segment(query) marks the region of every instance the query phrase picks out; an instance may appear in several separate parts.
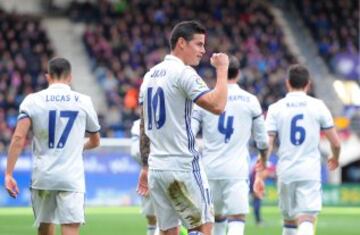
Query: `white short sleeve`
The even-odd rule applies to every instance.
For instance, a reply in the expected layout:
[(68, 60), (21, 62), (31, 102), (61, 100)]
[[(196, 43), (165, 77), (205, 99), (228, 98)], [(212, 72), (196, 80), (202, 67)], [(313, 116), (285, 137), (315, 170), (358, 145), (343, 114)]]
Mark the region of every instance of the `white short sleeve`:
[(192, 120), (191, 124), (192, 130), (195, 136), (196, 136), (199, 131), (200, 131), (203, 119), (203, 111), (200, 106), (195, 105), (193, 110), (192, 113)]
[(90, 133), (95, 133), (100, 131), (100, 126), (98, 121), (98, 117), (93, 105), (92, 101), (90, 97), (88, 97), (88, 104), (86, 122), (86, 131)]
[(262, 116), (262, 109), (258, 100), (256, 99), (258, 98), (253, 97), (252, 102), (252, 116), (253, 120), (257, 118)]
[(210, 91), (207, 85), (206, 84), (193, 68), (187, 66), (182, 73), (178, 81), (178, 85), (182, 88), (188, 98), (192, 100), (194, 102), (204, 94)]
[(256, 144), (257, 148), (263, 150), (268, 148), (268, 136), (266, 130), (265, 123), (260, 104), (256, 97), (253, 100), (252, 111), (253, 125), (252, 130)]
[(31, 118), (32, 113), (31, 112), (33, 107), (32, 102), (32, 98), (31, 100), (32, 95), (31, 94), (25, 97), (25, 98), (20, 105), (19, 110), (18, 120), (20, 120), (24, 118)]
[(321, 129), (328, 129), (333, 127), (334, 126), (334, 122), (331, 114), (329, 110), (323, 102), (321, 101), (320, 105), (320, 109), (321, 111), (319, 112), (320, 116), (320, 125)]
[(276, 111), (273, 105), (271, 105), (268, 110), (266, 118), (266, 130), (269, 132), (278, 132), (278, 130), (276, 122)]

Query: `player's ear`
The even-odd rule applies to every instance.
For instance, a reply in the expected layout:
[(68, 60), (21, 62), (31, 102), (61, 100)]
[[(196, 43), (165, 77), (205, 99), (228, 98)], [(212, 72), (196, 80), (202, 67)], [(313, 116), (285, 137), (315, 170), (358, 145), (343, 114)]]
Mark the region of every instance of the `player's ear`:
[(178, 42), (177, 43), (180, 49), (184, 49), (184, 47), (185, 47), (187, 42), (186, 41), (183, 37), (179, 37)]
[(308, 81), (307, 85), (306, 85), (304, 90), (306, 91), (304, 92), (308, 92), (310, 89), (312, 84), (311, 81)]
[(46, 79), (49, 84), (51, 83), (53, 79), (51, 78), (50, 74), (46, 73), (45, 76)]

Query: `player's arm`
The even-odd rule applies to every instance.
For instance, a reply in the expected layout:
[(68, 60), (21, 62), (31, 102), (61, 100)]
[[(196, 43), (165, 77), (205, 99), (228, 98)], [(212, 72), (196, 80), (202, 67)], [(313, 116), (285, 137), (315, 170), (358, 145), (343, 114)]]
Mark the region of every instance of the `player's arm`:
[(229, 60), (227, 55), (223, 53), (214, 53), (211, 58), (211, 64), (216, 68), (217, 80), (215, 88), (211, 91), (203, 95), (196, 100), (196, 104), (205, 109), (215, 114), (221, 114), (224, 110), (226, 105), (227, 99), (227, 82), (228, 70)]
[(100, 144), (100, 136), (99, 132), (95, 132), (97, 133), (89, 133), (88, 136), (89, 137), (85, 143), (84, 144), (84, 150), (92, 149), (98, 147)]
[(260, 154), (260, 158), (259, 159), (261, 163), (263, 168), (266, 168), (267, 157), (268, 151), (268, 135), (266, 131), (265, 122), (263, 116), (260, 111), (261, 111), (260, 105), (258, 105), (259, 111), (257, 115), (253, 118), (252, 130), (257, 149), (258, 149)]
[(341, 148), (341, 144), (340, 139), (336, 131), (335, 127), (334, 127), (324, 130), (324, 133), (326, 137), (329, 141), (331, 146), (332, 153), (332, 157), (329, 158), (328, 162), (328, 166), (330, 170), (335, 170), (339, 165), (339, 160)]
[(16, 181), (13, 177), (13, 171), (18, 158), (23, 149), (26, 139), (26, 137), (30, 128), (31, 124), (31, 119), (29, 118), (23, 118), (18, 121), (17, 125), (10, 144), (8, 153), (7, 164), (5, 174), (5, 186), (10, 196), (16, 198), (16, 197), (19, 192)]
[(138, 183), (137, 192), (142, 196), (147, 196), (149, 192), (148, 187), (147, 174), (148, 176), (148, 160), (150, 152), (150, 140), (146, 134), (145, 133), (145, 128), (143, 114), (143, 109), (141, 109), (140, 120), (140, 150), (142, 166), (140, 174)]

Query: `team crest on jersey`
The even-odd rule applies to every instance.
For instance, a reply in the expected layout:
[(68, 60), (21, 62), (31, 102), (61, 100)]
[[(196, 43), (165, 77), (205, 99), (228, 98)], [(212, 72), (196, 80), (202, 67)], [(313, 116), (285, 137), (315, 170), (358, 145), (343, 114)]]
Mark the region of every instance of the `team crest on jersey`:
[(199, 77), (197, 77), (195, 81), (196, 81), (197, 84), (201, 86), (201, 88), (206, 87), (207, 87), (206, 83)]

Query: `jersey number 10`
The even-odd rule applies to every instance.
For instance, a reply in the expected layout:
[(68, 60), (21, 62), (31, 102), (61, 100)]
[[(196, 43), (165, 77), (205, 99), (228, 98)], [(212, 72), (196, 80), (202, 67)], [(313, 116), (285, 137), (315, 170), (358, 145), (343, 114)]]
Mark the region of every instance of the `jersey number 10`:
[[(56, 146), (56, 148), (63, 148), (65, 145), (67, 141), (70, 132), (73, 126), (75, 120), (78, 114), (78, 111), (60, 111), (60, 118), (68, 118), (68, 122), (67, 122), (63, 132)], [(49, 133), (48, 142), (48, 146), (50, 149), (55, 148), (55, 135), (57, 110), (52, 110), (50, 111), (49, 112), (49, 120), (48, 127)]]
[(303, 119), (304, 117), (304, 115), (302, 114), (298, 114), (293, 117), (291, 121), (290, 140), (293, 145), (301, 145), (304, 141), (306, 136), (306, 132), (304, 127), (298, 125), (298, 121)]
[(148, 130), (151, 130), (153, 126), (153, 121), (157, 129), (159, 129), (164, 125), (166, 120), (165, 105), (165, 97), (163, 89), (160, 86), (157, 90), (153, 96), (153, 89), (151, 86), (147, 91), (147, 102), (148, 126)]

